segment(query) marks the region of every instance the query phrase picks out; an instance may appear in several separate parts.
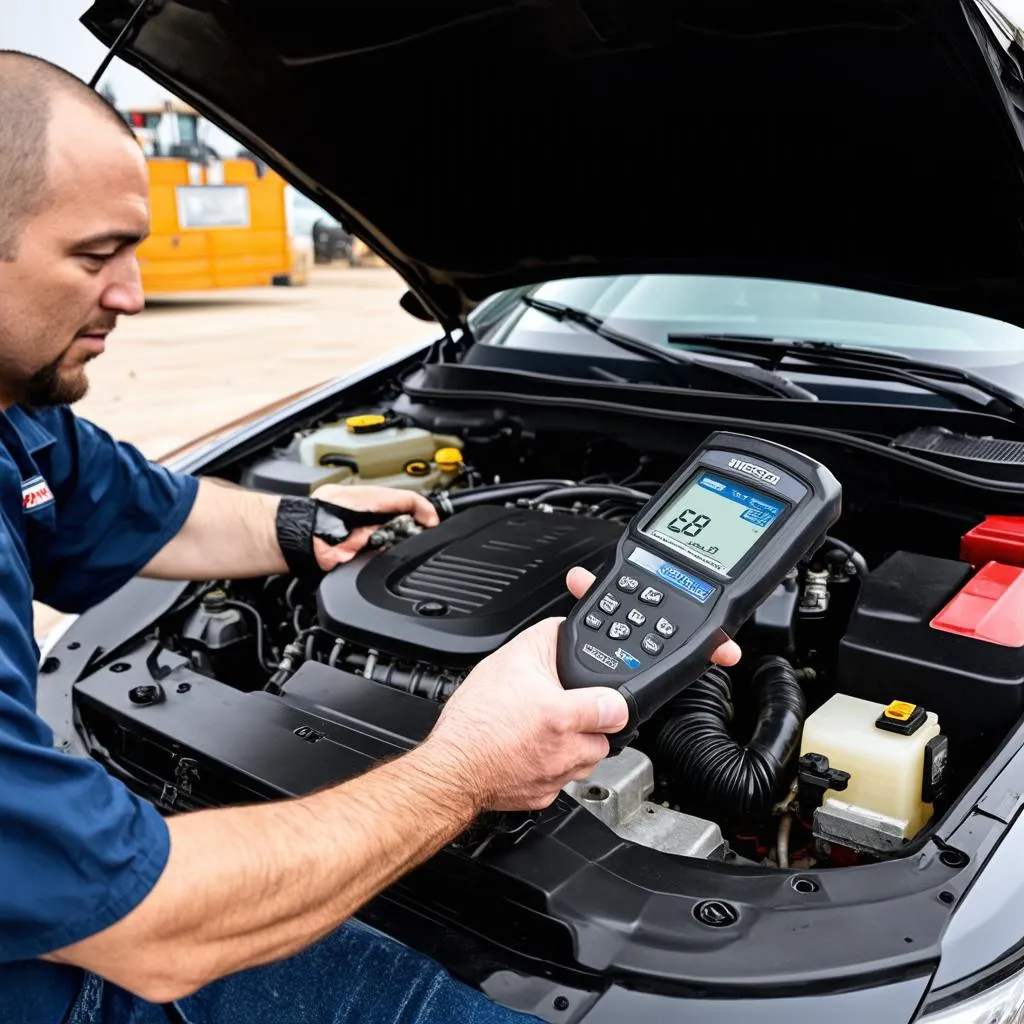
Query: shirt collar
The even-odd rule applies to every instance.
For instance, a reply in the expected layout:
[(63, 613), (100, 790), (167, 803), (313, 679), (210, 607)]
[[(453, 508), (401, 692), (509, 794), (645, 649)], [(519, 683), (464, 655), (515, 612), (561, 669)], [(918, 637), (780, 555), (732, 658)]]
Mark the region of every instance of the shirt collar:
[(56, 443), (56, 439), (30, 411), (17, 404), (8, 408), (4, 414), (17, 432), (28, 453), (33, 454)]

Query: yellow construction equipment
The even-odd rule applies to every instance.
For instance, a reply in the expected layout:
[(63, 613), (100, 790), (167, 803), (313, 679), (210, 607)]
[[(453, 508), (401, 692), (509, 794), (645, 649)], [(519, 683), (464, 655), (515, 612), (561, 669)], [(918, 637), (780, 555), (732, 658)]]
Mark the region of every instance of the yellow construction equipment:
[(147, 158), (151, 196), (151, 234), (138, 250), (144, 290), (148, 295), (186, 291), (306, 283), (311, 254), (291, 238), (288, 225), (286, 181), (255, 158), (220, 159), (200, 138), (201, 118), (192, 108), (173, 100), (159, 107), (129, 109), (121, 114), (134, 132)]

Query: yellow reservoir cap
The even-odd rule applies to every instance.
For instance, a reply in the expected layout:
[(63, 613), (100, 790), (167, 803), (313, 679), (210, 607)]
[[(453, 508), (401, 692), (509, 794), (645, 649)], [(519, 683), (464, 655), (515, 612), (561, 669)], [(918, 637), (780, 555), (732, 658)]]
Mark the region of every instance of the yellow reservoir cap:
[(438, 448), (434, 455), (434, 461), (443, 472), (453, 472), (458, 470), (463, 463), (463, 456), (459, 449), (452, 447)]
[(896, 721), (905, 722), (910, 720), (917, 708), (917, 705), (907, 702), (897, 700), (890, 703), (885, 709), (883, 713), (884, 717)]
[(413, 460), (405, 464), (404, 470), (407, 474), (418, 477), (427, 475), (430, 470), (428, 463), (421, 460)]
[(386, 416), (379, 414), (366, 414), (347, 417), (345, 423), (350, 432), (354, 433), (384, 426), (386, 422)]

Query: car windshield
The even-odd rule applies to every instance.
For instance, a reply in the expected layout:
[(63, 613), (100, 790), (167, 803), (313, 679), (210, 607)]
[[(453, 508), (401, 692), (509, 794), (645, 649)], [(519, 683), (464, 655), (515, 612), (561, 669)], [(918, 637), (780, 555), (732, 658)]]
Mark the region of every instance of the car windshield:
[[(890, 350), (955, 364), (1009, 364), (1024, 361), (1024, 330), (1004, 322), (942, 307), (843, 288), (781, 280), (689, 275), (625, 275), (567, 279), (545, 283), (528, 291), (535, 298), (573, 307), (602, 318), (607, 326), (653, 343), (668, 344), (669, 335), (735, 335), (760, 338), (801, 339)], [(506, 292), (507, 314), (483, 340), (495, 344), (551, 350), (580, 344), (580, 329), (569, 322), (556, 322), (543, 313), (515, 301), (525, 292)]]

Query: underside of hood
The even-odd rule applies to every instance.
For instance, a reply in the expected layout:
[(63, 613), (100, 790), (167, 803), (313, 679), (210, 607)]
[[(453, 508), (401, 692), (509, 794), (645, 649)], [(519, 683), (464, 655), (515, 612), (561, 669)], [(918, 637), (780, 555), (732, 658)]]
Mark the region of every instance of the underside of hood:
[[(445, 0), (254, 4), (240, 0), (155, 0), (120, 54), (254, 151), (363, 238), (400, 272), (446, 326), (456, 326), (479, 300), (504, 287), (558, 277), (627, 272), (725, 274), (805, 280), (870, 290), (977, 312), (1024, 326), (1024, 158), (1020, 53), (971, 0)], [(135, 8), (133, 0), (97, 0), (82, 20), (103, 42), (112, 43)]]

